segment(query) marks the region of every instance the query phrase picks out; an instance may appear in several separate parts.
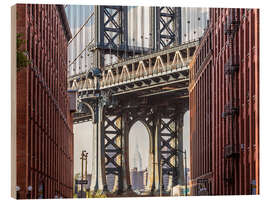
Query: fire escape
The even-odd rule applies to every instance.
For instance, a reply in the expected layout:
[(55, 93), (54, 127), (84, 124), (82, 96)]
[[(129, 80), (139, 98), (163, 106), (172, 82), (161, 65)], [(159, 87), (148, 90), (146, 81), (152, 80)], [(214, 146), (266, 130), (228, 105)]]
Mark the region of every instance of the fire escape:
[(230, 9), (224, 27), (224, 33), (227, 40), (229, 52), (230, 52), (230, 56), (227, 61), (224, 67), (224, 73), (227, 77), (228, 92), (229, 96), (229, 101), (224, 107), (224, 111), (222, 114), (222, 118), (229, 123), (230, 127), (228, 131), (228, 143), (225, 144), (224, 149), (225, 169), (224, 178), (224, 182), (229, 185), (233, 184), (234, 178), (234, 172), (235, 162), (239, 156), (239, 147), (236, 142), (236, 135), (235, 126), (236, 128), (235, 122), (237, 118), (239, 111), (239, 107), (237, 103), (236, 92), (238, 91), (235, 91), (236, 87), (234, 83), (239, 70), (239, 57), (235, 53), (234, 45), (235, 37), (239, 29), (240, 23), (240, 9)]

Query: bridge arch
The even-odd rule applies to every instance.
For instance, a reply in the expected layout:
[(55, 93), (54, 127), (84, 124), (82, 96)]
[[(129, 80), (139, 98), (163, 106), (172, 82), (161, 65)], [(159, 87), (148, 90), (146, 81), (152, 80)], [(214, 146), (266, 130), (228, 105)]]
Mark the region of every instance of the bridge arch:
[[(150, 192), (152, 188), (154, 178), (153, 177), (153, 169), (154, 155), (153, 138), (154, 136), (152, 128), (144, 119), (138, 118), (133, 120), (128, 124), (126, 137), (127, 149), (128, 156), (126, 156), (126, 168), (128, 169), (127, 176), (128, 181), (130, 184), (129, 186), (131, 190), (135, 191), (136, 190), (143, 190), (146, 192)], [(146, 140), (146, 145), (142, 146), (149, 148), (145, 150), (143, 154), (136, 154), (145, 157), (146, 155), (149, 156), (145, 159), (148, 161), (144, 164), (144, 169), (141, 162), (136, 164), (142, 165), (140, 166), (135, 166), (135, 163), (131, 164), (135, 157), (134, 156), (132, 160), (131, 149), (132, 147), (133, 149), (134, 154), (138, 152), (136, 148), (139, 145), (131, 147), (132, 143), (136, 144), (134, 143), (136, 142), (130, 142), (135, 140), (130, 137), (135, 135), (133, 130), (137, 127), (138, 128), (139, 127), (143, 129), (140, 133), (144, 136), (141, 136), (134, 139), (138, 139), (139, 138), (144, 140), (144, 143)], [(145, 188), (140, 188), (141, 186), (142, 184)], [(138, 157), (138, 159), (142, 159), (140, 158)]]
[[(91, 105), (86, 102), (80, 101), (78, 106), (78, 110), (84, 112), (89, 112), (93, 119), (94, 115), (94, 110)], [(94, 122), (94, 119), (93, 120)]]

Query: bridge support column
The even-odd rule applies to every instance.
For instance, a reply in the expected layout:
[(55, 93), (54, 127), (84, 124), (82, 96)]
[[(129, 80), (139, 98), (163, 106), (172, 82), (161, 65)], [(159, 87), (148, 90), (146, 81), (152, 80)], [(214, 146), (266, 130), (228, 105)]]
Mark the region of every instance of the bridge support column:
[(93, 141), (92, 152), (93, 156), (92, 163), (92, 176), (91, 181), (90, 192), (94, 193), (98, 191), (98, 192), (102, 192), (102, 193), (107, 191), (107, 189), (104, 164), (104, 131), (103, 127), (104, 125), (104, 118), (103, 120), (104, 112), (104, 106), (100, 104), (99, 105), (95, 104), (93, 104), (94, 113), (93, 118), (94, 116), (93, 123)]
[(157, 120), (156, 115), (155, 115), (153, 110), (149, 110), (152, 112), (151, 116), (150, 116), (145, 120), (147, 124), (149, 129), (150, 141), (149, 159), (148, 162), (148, 173), (147, 184), (145, 188), (145, 193), (148, 194), (152, 194), (155, 190), (155, 174), (157, 173), (156, 166), (157, 166), (156, 161), (157, 163), (156, 154), (157, 153), (156, 146), (156, 124)]
[(125, 114), (122, 114), (121, 118), (120, 118), (116, 121), (116, 125), (122, 132), (121, 137), (117, 137), (116, 140), (117, 145), (121, 148), (121, 152), (120, 156), (117, 157), (116, 162), (120, 167), (120, 171), (118, 176), (115, 176), (115, 182), (113, 192), (120, 194), (125, 192), (128, 191), (129, 175), (129, 169), (128, 164), (126, 161), (126, 157), (128, 154), (128, 143), (126, 137), (128, 136), (127, 128), (126, 130), (127, 123)]
[(184, 161), (183, 158), (184, 154), (183, 153), (183, 121), (184, 113), (186, 112), (180, 112), (179, 114), (178, 112), (177, 123), (177, 140), (178, 144), (177, 148), (178, 152), (177, 157), (177, 174), (176, 179), (174, 185), (181, 185), (183, 186), (185, 182), (184, 171), (185, 170), (184, 167), (185, 167), (183, 161)]
[[(121, 193), (122, 187), (122, 173), (121, 169), (122, 161), (122, 155), (118, 156), (117, 155), (117, 159), (116, 157), (115, 160), (116, 164), (120, 166), (119, 170), (119, 174), (115, 176), (114, 184), (112, 192), (115, 193)], [(117, 137), (115, 140), (115, 144), (121, 148), (121, 137)], [(120, 128), (119, 123), (121, 121), (120, 117), (116, 122), (116, 126)]]
[(161, 119), (158, 118), (156, 122), (154, 138), (155, 141), (154, 146), (154, 191), (153, 191), (156, 195), (160, 193), (160, 186), (161, 188), (160, 181), (160, 169), (161, 161), (160, 148), (160, 144), (161, 144), (159, 131), (160, 129), (160, 125)]
[(121, 185), (122, 187), (120, 192), (124, 193), (127, 192), (131, 191), (131, 188), (130, 175), (128, 158), (129, 154), (129, 136), (128, 119), (128, 115), (125, 111), (122, 115), (122, 121), (121, 119), (122, 129), (122, 134), (123, 136), (121, 137), (122, 141), (122, 176)]
[[(172, 167), (172, 171), (168, 178), (168, 184), (166, 190), (166, 192), (170, 192), (172, 189), (172, 187), (176, 185), (176, 181), (175, 180), (177, 176), (177, 153), (176, 155), (174, 151), (173, 154), (174, 154), (171, 158), (169, 162), (170, 163)], [(169, 143), (171, 147), (173, 148), (171, 149), (177, 149), (177, 135), (176, 133), (174, 137)], [(174, 132), (176, 132), (176, 124), (177, 126), (176, 122), (173, 122), (173, 123), (171, 127), (173, 130), (174, 128)]]

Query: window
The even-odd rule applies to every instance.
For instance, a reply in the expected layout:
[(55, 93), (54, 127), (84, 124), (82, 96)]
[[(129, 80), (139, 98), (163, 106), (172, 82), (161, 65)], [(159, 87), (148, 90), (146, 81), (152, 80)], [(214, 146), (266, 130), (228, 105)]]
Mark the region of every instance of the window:
[(39, 12), (39, 5), (36, 5), (36, 16), (35, 14), (36, 18), (36, 25), (38, 25), (38, 20), (39, 20), (38, 16)]
[(29, 54), (30, 52), (30, 24), (28, 24), (27, 33), (27, 50)]
[(249, 29), (249, 22), (250, 21), (246, 20), (246, 43), (245, 41), (246, 45), (246, 54), (249, 54), (249, 47), (250, 49), (249, 44), (249, 40), (250, 36)]
[(32, 37), (31, 46), (32, 44), (31, 49), (31, 57), (33, 65), (34, 67), (35, 64), (35, 62), (34, 58), (35, 60), (34, 55), (34, 37), (32, 34)]
[(251, 15), (251, 31), (253, 31), (249, 34), (251, 34), (251, 43), (252, 47), (250, 48), (254, 48), (255, 46), (255, 31), (256, 33), (255, 28), (255, 22), (254, 9), (252, 9), (252, 11), (250, 15)]
[(33, 21), (35, 17), (34, 14), (35, 12), (34, 5), (31, 5), (32, 9), (32, 19)]

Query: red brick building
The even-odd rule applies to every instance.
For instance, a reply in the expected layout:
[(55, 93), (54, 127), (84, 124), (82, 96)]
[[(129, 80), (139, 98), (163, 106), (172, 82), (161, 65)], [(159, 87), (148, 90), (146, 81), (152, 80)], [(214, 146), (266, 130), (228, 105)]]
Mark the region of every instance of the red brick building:
[[(190, 65), (190, 89), (189, 87), (190, 95), (190, 153), (191, 159), (190, 163), (191, 171), (191, 182), (193, 195), (197, 195), (201, 193), (200, 190), (205, 187), (208, 188), (208, 194), (210, 194), (211, 187), (212, 165), (212, 125), (211, 116), (212, 90), (211, 92), (212, 81), (211, 68), (213, 63), (212, 36), (211, 27), (208, 27), (202, 40), (196, 52), (196, 56)], [(198, 179), (206, 180), (208, 181), (201, 184), (197, 184)]]
[[(37, 198), (72, 197), (73, 193), (73, 126), (71, 114), (69, 106), (69, 98), (67, 92), (67, 45), (71, 35), (63, 6), (59, 5), (16, 4), (16, 9), (17, 17), (16, 32), (21, 34), (26, 43), (21, 48), (27, 51), (31, 63), (26, 67), (17, 72), (17, 87), (16, 91), (17, 97), (17, 136), (16, 140), (17, 144), (17, 181), (16, 185), (20, 187), (19, 198)], [(27, 189), (30, 186), (32, 187), (32, 192)]]
[[(259, 9), (222, 9), (210, 9), (210, 23), (207, 31), (202, 40), (191, 67), (190, 100), (191, 122), (191, 168), (192, 190), (193, 195), (207, 194), (220, 195), (247, 194), (259, 194)], [(204, 48), (205, 44), (210, 46), (210, 50)]]

